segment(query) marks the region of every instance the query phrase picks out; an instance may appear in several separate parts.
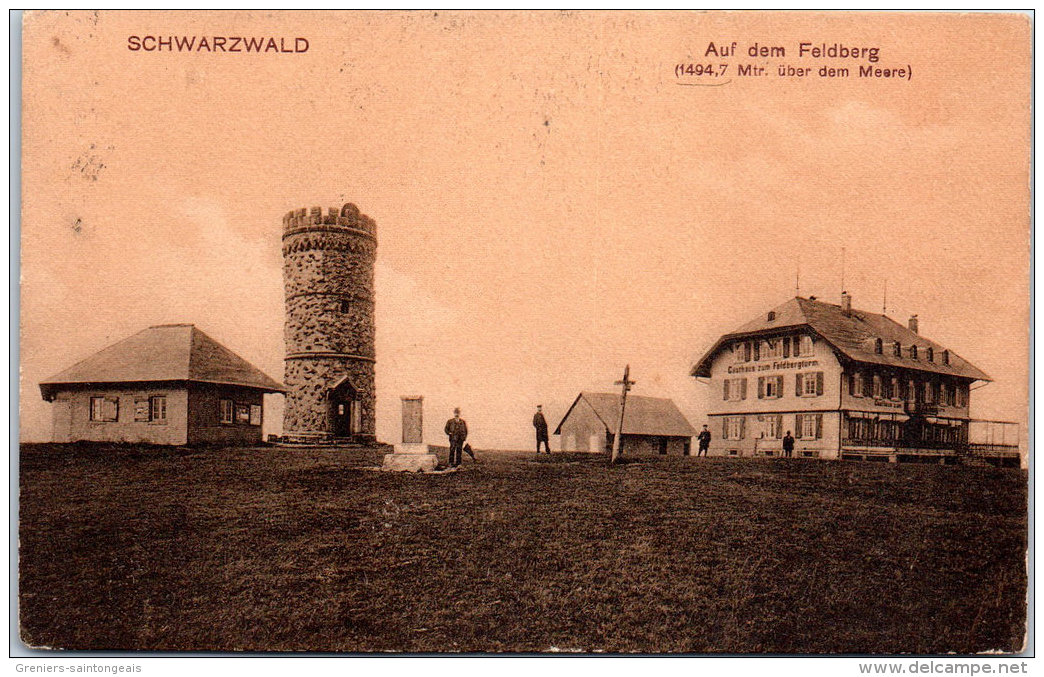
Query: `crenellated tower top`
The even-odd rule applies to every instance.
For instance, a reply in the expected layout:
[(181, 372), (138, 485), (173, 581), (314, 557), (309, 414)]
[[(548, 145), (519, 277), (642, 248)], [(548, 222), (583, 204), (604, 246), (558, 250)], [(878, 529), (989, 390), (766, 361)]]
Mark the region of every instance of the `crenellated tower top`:
[(295, 233), (313, 229), (317, 226), (335, 226), (341, 228), (347, 228), (376, 238), (376, 224), (373, 219), (361, 213), (357, 206), (352, 203), (346, 203), (340, 208), (332, 207), (324, 214), (322, 206), (289, 211), (283, 218), (284, 238)]

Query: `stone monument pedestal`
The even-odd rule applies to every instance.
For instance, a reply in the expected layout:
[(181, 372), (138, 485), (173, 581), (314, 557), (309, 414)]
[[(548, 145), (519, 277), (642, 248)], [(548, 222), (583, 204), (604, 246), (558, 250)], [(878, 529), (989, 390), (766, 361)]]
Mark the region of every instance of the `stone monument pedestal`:
[(381, 470), (392, 471), (423, 472), (434, 472), (437, 468), (438, 462), (436, 454), (430, 453), (427, 444), (414, 444), (405, 443), (395, 445), (395, 453), (385, 454)]
[(432, 472), (436, 471), (438, 464), (437, 456), (429, 451), (428, 445), (422, 442), (422, 409), (423, 397), (402, 397), (403, 430), (402, 443), (396, 444), (394, 453), (384, 455), (382, 470), (387, 471), (422, 472)]

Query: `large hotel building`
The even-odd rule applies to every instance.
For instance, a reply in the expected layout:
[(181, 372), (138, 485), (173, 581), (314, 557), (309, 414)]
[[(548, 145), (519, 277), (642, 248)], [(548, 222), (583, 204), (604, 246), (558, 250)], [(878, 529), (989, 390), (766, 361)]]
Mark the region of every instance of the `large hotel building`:
[[(956, 462), (963, 456), (972, 456), (994, 465), (1019, 465), (1017, 430), (1006, 439), (1000, 436), (1012, 424), (972, 420), (968, 414), (971, 384), (990, 381), (989, 376), (947, 348), (919, 334), (916, 315), (904, 326), (885, 316), (852, 308), (850, 295), (843, 293), (840, 306), (798, 296), (720, 338), (692, 369), (691, 376), (709, 380), (711, 404), (708, 415), (712, 438), (709, 454), (723, 456), (780, 456), (784, 434), (790, 430), (795, 440), (794, 457), (859, 460)], [(969, 428), (979, 422), (988, 426), (989, 444), (969, 444)]]

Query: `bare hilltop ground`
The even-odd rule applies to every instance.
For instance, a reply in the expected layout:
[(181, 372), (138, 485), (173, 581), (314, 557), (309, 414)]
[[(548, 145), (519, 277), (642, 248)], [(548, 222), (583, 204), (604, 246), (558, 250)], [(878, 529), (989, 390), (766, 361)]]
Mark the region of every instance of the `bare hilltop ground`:
[(82, 649), (476, 652), (491, 651), (960, 653), (1020, 649), (1026, 627), (1027, 474), (1024, 470), (810, 461), (673, 458), (634, 459), (613, 469), (591, 456), (479, 452), (479, 464), (466, 457), (462, 472), (439, 477), (371, 472), (379, 453), (266, 448), (178, 449), (89, 445), (24, 445), (21, 450), (20, 597), (21, 636), (28, 645)]

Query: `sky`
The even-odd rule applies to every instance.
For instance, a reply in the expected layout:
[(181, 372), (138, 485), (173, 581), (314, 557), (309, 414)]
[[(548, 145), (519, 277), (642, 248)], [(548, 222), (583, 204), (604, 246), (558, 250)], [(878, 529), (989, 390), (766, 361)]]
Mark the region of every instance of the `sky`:
[[(543, 404), (553, 429), (579, 391), (610, 391), (629, 363), (636, 394), (673, 398), (695, 427), (704, 422), (706, 387), (687, 376), (692, 363), (722, 334), (794, 296), (799, 272), (799, 293), (838, 303), (844, 250), (844, 282), (856, 308), (880, 313), (887, 284), (887, 314), (900, 322), (918, 313), (921, 333), (956, 351), (995, 379), (972, 396), (972, 416), (1026, 421), (1028, 402), (1031, 25), (1013, 15), (791, 13), (460, 13), (438, 12), (27, 12), (23, 30), (23, 196), (20, 299), (21, 435), (24, 442), (50, 439), (50, 405), (40, 398), (38, 381), (151, 324), (191, 322), (279, 381), (284, 370), (281, 216), (292, 209), (353, 203), (378, 222), (376, 287), (378, 438), (397, 441), (401, 395), (424, 395), (426, 442), (442, 442), (442, 423), (460, 406), (476, 447), (529, 448), (535, 404)], [(776, 64), (847, 66), (854, 71), (866, 61), (798, 58), (799, 42), (880, 47), (878, 67), (910, 68), (911, 78), (731, 77), (679, 87), (678, 63)], [(129, 36), (305, 36), (307, 53), (132, 52)], [(786, 47), (785, 58), (748, 58), (743, 52), (755, 43)], [(279, 432), (281, 399), (268, 397), (265, 432)], [(706, 59), (706, 46), (736, 42), (739, 56)]]

